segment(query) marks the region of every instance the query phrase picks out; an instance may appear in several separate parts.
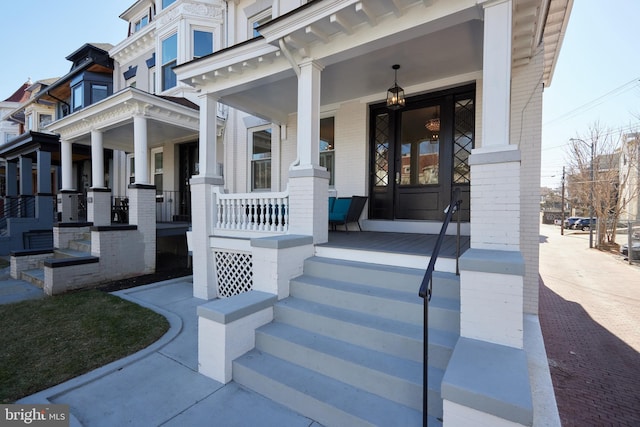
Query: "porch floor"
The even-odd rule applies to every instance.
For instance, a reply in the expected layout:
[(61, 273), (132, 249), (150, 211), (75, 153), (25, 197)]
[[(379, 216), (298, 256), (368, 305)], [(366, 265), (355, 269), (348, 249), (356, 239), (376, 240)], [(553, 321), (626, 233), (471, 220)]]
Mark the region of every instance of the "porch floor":
[[(430, 234), (401, 233), (387, 232), (349, 231), (351, 232), (337, 231), (330, 231), (329, 234), (328, 242), (318, 246), (325, 247), (347, 249), (363, 250), (401, 254), (427, 256), (431, 256), (437, 241), (438, 235)], [(455, 258), (456, 252), (456, 235), (451, 236), (447, 235), (444, 239), (439, 256), (446, 258)], [(464, 253), (470, 246), (470, 236), (460, 236), (460, 254)]]

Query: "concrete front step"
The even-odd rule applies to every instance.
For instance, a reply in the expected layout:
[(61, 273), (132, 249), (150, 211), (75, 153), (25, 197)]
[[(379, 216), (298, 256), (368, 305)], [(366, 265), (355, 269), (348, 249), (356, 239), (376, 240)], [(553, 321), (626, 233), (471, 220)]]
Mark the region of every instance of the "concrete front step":
[[(360, 389), (322, 374), (254, 349), (233, 362), (234, 380), (258, 392), (327, 426), (419, 426), (422, 422), (422, 412), (416, 410)], [(433, 417), (432, 425), (437, 425), (438, 421)]]
[[(322, 374), (387, 399), (420, 411), (422, 407), (422, 363), (376, 351), (332, 338), (320, 335), (289, 325), (278, 323), (272, 323), (258, 329), (256, 337), (256, 348), (271, 355)], [(439, 389), (444, 371), (429, 367), (429, 385), (428, 389), (430, 406), (429, 413), (440, 417), (442, 408), (439, 402), (440, 396)]]
[[(423, 324), (423, 300), (417, 294), (374, 286), (370, 286), (310, 276), (302, 275), (290, 281), (290, 294), (295, 297), (327, 305), (375, 315), (387, 319), (395, 320), (419, 325)], [(434, 327), (452, 332), (459, 333), (460, 322), (459, 315), (460, 304), (458, 299), (439, 298), (434, 297), (429, 304), (429, 321), (434, 323)]]
[(90, 253), (91, 251), (91, 240), (89, 239), (87, 240), (74, 240), (69, 242), (69, 249), (74, 250), (81, 252)]
[[(325, 278), (334, 280), (398, 290), (417, 294), (419, 290), (426, 268), (422, 269), (392, 266), (314, 256), (305, 260), (304, 269), (305, 275)], [(434, 276), (433, 295), (448, 298), (459, 299), (460, 291), (459, 278), (454, 273), (435, 271)]]
[[(326, 305), (293, 297), (279, 301), (275, 306), (274, 311), (276, 321), (299, 327), (315, 333), (336, 338), (366, 348), (409, 359), (419, 363), (423, 363), (423, 326), (404, 322), (386, 319), (366, 313)], [(433, 329), (429, 330), (429, 362), (431, 366), (444, 370), (447, 365), (459, 334)]]
[(22, 271), (20, 274), (20, 279), (30, 283), (40, 288), (44, 288), (44, 271), (43, 267), (38, 269), (34, 269)]

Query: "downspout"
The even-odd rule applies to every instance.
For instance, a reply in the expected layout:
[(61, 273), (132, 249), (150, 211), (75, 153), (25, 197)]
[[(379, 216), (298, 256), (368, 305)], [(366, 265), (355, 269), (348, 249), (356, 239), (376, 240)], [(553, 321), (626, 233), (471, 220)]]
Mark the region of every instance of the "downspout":
[(71, 112), (71, 108), (70, 104), (69, 104), (63, 100), (60, 99), (53, 95), (48, 91), (45, 93), (52, 98), (64, 104), (68, 107), (70, 112)]

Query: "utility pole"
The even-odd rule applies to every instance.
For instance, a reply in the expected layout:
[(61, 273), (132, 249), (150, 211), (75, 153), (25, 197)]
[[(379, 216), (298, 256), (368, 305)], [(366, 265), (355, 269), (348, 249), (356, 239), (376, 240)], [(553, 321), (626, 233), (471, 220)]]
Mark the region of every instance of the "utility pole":
[(589, 238), (589, 248), (593, 248), (593, 237), (594, 217), (594, 203), (593, 205), (595, 179), (594, 174), (594, 149), (595, 141), (592, 141), (590, 145), (591, 151), (591, 183), (590, 190), (591, 188), (590, 195), (590, 215)]
[(561, 201), (561, 207), (562, 211), (561, 220), (561, 235), (564, 235), (564, 231), (565, 209), (565, 167), (563, 166), (562, 180)]

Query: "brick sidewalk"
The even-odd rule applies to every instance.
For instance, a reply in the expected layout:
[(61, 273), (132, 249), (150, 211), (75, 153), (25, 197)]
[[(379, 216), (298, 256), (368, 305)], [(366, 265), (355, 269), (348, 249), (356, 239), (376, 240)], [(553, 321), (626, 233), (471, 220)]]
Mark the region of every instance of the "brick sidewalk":
[(621, 257), (589, 249), (586, 235), (572, 234), (560, 236), (558, 227), (542, 226), (541, 233), (544, 242), (540, 246), (540, 320), (561, 420), (564, 426), (640, 426), (640, 269), (621, 262)]

